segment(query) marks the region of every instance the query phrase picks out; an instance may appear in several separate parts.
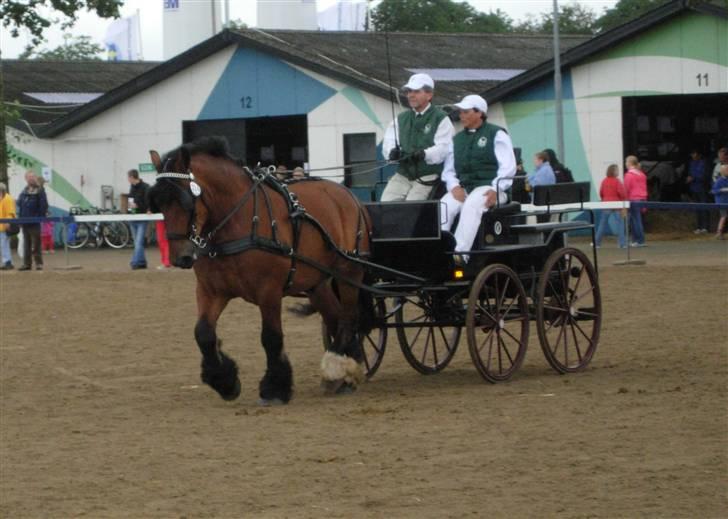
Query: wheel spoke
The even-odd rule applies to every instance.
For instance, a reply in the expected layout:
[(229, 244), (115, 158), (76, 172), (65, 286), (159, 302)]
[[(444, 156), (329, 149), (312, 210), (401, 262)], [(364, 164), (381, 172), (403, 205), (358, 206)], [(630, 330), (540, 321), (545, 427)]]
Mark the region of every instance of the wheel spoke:
[(428, 331), (426, 334), (425, 345), (421, 359), (421, 364), (425, 365), (425, 360), (430, 343), (430, 333), (431, 329), (428, 329)]
[(573, 319), (571, 323), (570, 322), (570, 327), (572, 334), (577, 355), (579, 362), (580, 365), (582, 361), (582, 356), (575, 330), (573, 324)]
[(499, 373), (503, 374), (501, 373), (503, 372), (502, 365), (502, 355), (500, 346), (501, 340), (500, 334), (498, 330), (497, 332), (498, 350), (498, 363)]
[(499, 341), (510, 362), (511, 366), (511, 368), (514, 364), (514, 362), (512, 356), (511, 356), (505, 342), (506, 341), (499, 336)]
[(443, 341), (448, 352), (452, 352), (452, 348), (451, 348), (448, 340), (444, 332), (442, 327), (438, 327), (438, 329), (443, 339)]
[(366, 335), (365, 338), (369, 343), (374, 350), (379, 354), (381, 353), (381, 351), (376, 343), (371, 338), (369, 335)]
[(516, 342), (519, 346), (520, 348), (521, 341), (519, 340), (505, 328), (504, 328), (501, 330), (505, 333)]
[(569, 324), (571, 320), (567, 315), (563, 328), (565, 332), (563, 335), (564, 339), (564, 365), (568, 366), (568, 331), (566, 331), (566, 329), (569, 325)]
[(435, 366), (439, 365), (439, 362), (437, 352), (437, 347), (435, 334), (433, 328), (430, 328), (430, 334), (432, 338), (432, 348), (435, 365)]
[(561, 337), (564, 331), (565, 326), (561, 326), (559, 332), (559, 333), (556, 339), (554, 348), (551, 350), (554, 357), (556, 356), (556, 353), (558, 349), (558, 347), (561, 341)]
[[(565, 299), (562, 299), (562, 294), (560, 294), (558, 290), (555, 289), (551, 280), (552, 279), (548, 279), (548, 283), (551, 288), (552, 292), (552, 295), (557, 301), (561, 306), (563, 308), (567, 306)], [(545, 294), (542, 295), (545, 297)]]
[[(581, 281), (583, 272), (584, 272), (585, 267), (582, 263), (581, 269), (579, 270), (579, 274), (573, 290), (573, 292), (576, 296), (578, 289), (579, 285)], [(574, 300), (574, 296), (573, 295), (569, 302), (571, 304)]]
[(422, 327), (418, 329), (414, 337), (410, 342), (411, 346), (411, 349), (414, 349), (415, 345), (416, 341), (417, 342), (420, 335), (420, 334), (424, 328), (425, 327)]
[(568, 309), (561, 307), (557, 307), (549, 305), (544, 304), (543, 307), (543, 308), (548, 309), (562, 313), (564, 313), (568, 312)]
[(492, 328), (486, 337), (483, 341), (481, 345), (478, 349), (478, 353), (480, 353), (482, 349), (485, 345), (488, 340), (492, 338), (492, 337), (495, 332), (496, 328), (494, 328), (496, 327)]
[(488, 352), (488, 358), (486, 366), (486, 371), (490, 371), (490, 367), (492, 356), (492, 350), (494, 334), (495, 329), (494, 328), (489, 336), (489, 339), (490, 337)]
[(370, 364), (369, 363), (368, 356), (365, 350), (362, 350), (363, 357), (367, 372), (369, 372), (371, 368)]
[(575, 296), (577, 300), (581, 299), (587, 294), (594, 291), (594, 286), (592, 285), (583, 292), (580, 294), (576, 294)]
[(593, 341), (584, 331), (578, 323), (579, 322), (575, 321), (573, 323), (580, 332), (589, 343), (590, 347), (593, 345)]
[(508, 314), (513, 306), (519, 299), (518, 294), (512, 299), (512, 300), (510, 304), (506, 310), (504, 312), (504, 318), (507, 317)]
[(486, 315), (485, 316), (489, 318), (494, 325), (497, 324), (497, 320), (493, 314), (489, 313), (485, 308), (484, 309), (480, 303), (477, 303), (477, 308)]
[[(499, 310), (503, 307), (506, 297), (508, 285), (510, 284), (510, 280), (511, 280), (510, 276), (508, 276), (505, 283), (501, 294), (500, 295), (500, 298), (498, 302), (498, 310)], [(495, 294), (497, 298), (500, 294)], [(506, 312), (504, 312), (504, 316)]]

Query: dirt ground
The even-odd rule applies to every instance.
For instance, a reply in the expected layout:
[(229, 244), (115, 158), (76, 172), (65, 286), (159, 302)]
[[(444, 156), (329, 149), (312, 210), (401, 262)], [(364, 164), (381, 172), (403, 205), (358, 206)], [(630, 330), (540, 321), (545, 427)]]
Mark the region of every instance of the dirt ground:
[[(534, 330), (525, 364), (510, 383), (485, 384), (470, 363), (464, 336), (453, 364), (439, 375), (422, 377), (405, 363), (392, 333), (380, 372), (355, 395), (328, 399), (320, 395), (318, 367), (322, 353), (318, 318), (285, 317), (286, 344), (294, 367), (296, 394), (289, 407), (257, 408), (257, 383), (265, 368), (257, 309), (240, 301), (231, 305), (219, 324), (226, 351), (239, 362), (243, 389), (240, 399), (228, 404), (199, 382), (199, 356), (192, 334), (195, 319), (194, 276), (190, 271), (128, 271), (129, 251), (82, 251), (48, 258), (45, 272), (0, 272), (0, 518), (126, 517), (143, 518), (252, 517), (725, 517), (728, 464), (728, 323), (728, 251), (725, 242), (658, 243), (634, 252), (648, 263), (639, 267), (611, 266), (625, 255), (610, 243), (599, 252), (605, 317), (602, 338), (592, 365), (580, 375), (559, 376), (549, 368), (541, 353)], [(53, 270), (67, 262), (84, 266), (79, 270)]]

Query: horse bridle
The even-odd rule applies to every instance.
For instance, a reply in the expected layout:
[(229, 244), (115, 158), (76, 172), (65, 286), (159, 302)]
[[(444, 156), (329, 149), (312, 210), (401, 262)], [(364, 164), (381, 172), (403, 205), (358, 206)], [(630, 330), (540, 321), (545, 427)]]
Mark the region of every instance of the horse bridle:
[[(177, 233), (166, 230), (166, 236), (169, 241), (176, 241), (189, 240), (197, 247), (204, 249), (207, 245), (207, 241), (201, 235), (201, 230), (197, 229), (195, 224), (196, 216), (195, 204), (196, 204), (195, 196), (191, 189), (184, 189), (178, 182), (170, 182), (180, 193), (179, 203), (188, 214), (188, 219), (187, 228), (191, 231), (188, 233)], [(162, 179), (175, 180), (183, 180), (194, 181), (194, 175), (190, 172), (185, 173), (171, 172), (158, 173), (156, 180)]]
[[(196, 213), (195, 204), (198, 197), (203, 204), (201, 189), (195, 182), (194, 174), (190, 171), (186, 173), (172, 172), (162, 172), (157, 175), (156, 179), (183, 180), (190, 181), (189, 189), (184, 189), (176, 182), (172, 182), (182, 195), (179, 201), (183, 209), (189, 213), (187, 226), (190, 230), (189, 234), (166, 232), (167, 240), (190, 240), (199, 250), (205, 250), (212, 242), (213, 237), (254, 194), (268, 176), (276, 169), (273, 165), (266, 169), (262, 167), (257, 175), (245, 167), (245, 171), (251, 178), (253, 185), (221, 221), (212, 230), (208, 232), (206, 237), (202, 237), (202, 229), (196, 229)], [(206, 253), (211, 257), (215, 257), (217, 253), (212, 250)], [(257, 227), (257, 214), (254, 218), (254, 226)], [(192, 189), (197, 185), (197, 193)]]

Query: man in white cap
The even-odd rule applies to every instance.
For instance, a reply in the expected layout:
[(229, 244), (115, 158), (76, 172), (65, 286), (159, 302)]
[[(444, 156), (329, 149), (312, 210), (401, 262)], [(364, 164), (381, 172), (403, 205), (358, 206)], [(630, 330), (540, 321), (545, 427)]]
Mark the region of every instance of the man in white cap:
[[(446, 185), (448, 192), (442, 199), (446, 213), (443, 217), (442, 229), (449, 231), (456, 215), (460, 213), (460, 219), (455, 234), (457, 251), (466, 253), (471, 250), (484, 212), (499, 203), (507, 203), (506, 191), (512, 185), (512, 178), (516, 173), (516, 162), (512, 142), (507, 132), (502, 128), (486, 122), (488, 106), (485, 100), (477, 95), (467, 95), (461, 102), (456, 104), (464, 129), (456, 135), (453, 141), (453, 153), (446, 163), (442, 178)], [(466, 255), (461, 258), (467, 262)]]
[(411, 109), (399, 114), (386, 131), (383, 142), (383, 155), (391, 160), (399, 160), (398, 171), (390, 179), (382, 194), (381, 201), (426, 200), (441, 175), (446, 157), (451, 153), (452, 141), (454, 130), (452, 123), (445, 112), (431, 105), (435, 83), (429, 75), (420, 73), (411, 76), (404, 88)]

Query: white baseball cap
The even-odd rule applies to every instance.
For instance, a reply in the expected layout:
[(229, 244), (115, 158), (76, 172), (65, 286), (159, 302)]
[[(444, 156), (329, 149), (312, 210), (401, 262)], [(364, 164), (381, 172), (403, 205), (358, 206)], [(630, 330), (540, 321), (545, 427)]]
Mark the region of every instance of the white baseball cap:
[(432, 78), (428, 74), (422, 73), (416, 73), (410, 77), (406, 85), (404, 85), (403, 89), (414, 90), (419, 90), (424, 87), (428, 87), (434, 89), (434, 82)]
[(475, 95), (468, 95), (463, 98), (461, 102), (454, 105), (456, 107), (463, 110), (477, 109), (479, 111), (483, 113), (487, 113), (488, 107), (487, 102), (481, 96)]

